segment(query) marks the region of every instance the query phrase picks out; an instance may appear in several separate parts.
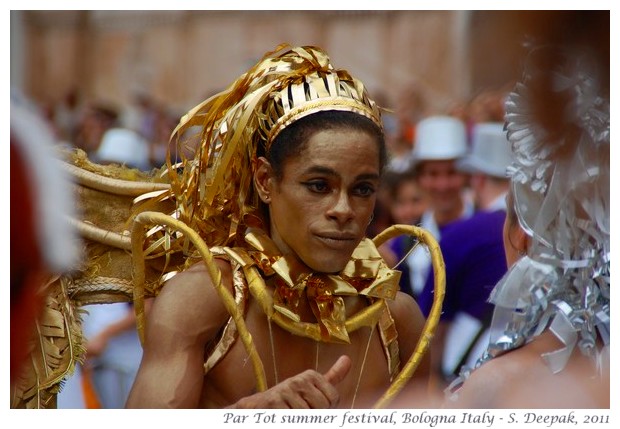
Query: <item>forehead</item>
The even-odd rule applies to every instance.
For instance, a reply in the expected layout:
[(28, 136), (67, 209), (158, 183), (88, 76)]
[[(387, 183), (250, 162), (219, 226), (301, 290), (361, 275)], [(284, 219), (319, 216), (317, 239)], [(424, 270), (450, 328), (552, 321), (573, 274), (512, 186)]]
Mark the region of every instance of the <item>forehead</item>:
[(417, 181), (412, 179), (408, 179), (401, 182), (397, 185), (396, 190), (398, 194), (413, 193), (421, 192), (420, 187)]
[(434, 173), (449, 172), (456, 171), (456, 159), (449, 159), (447, 160), (426, 160), (420, 163), (419, 168), (419, 174), (423, 175), (424, 174)]
[(345, 128), (337, 128), (317, 131), (308, 138), (299, 154), (290, 158), (286, 164), (288, 166), (307, 166), (315, 164), (328, 165), (337, 165), (341, 168), (345, 167), (349, 168), (362, 167), (366, 169), (371, 168), (380, 170), (380, 155), (379, 144), (374, 137), (364, 131)]

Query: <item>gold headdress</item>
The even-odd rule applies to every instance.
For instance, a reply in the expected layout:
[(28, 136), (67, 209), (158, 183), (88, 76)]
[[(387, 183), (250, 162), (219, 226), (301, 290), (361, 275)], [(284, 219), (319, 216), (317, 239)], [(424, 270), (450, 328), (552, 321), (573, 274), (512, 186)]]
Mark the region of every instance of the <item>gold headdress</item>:
[[(179, 141), (190, 127), (198, 126), (202, 129), (196, 155), (192, 160), (182, 159), (180, 164), (169, 163), (171, 190), (177, 201), (176, 217), (192, 227), (211, 245), (230, 245), (235, 243), (240, 224), (252, 223), (247, 217), (258, 209), (258, 198), (251, 185), (253, 161), (259, 148), (268, 150), (275, 137), (286, 127), (301, 118), (320, 111), (331, 110), (350, 111), (367, 117), (382, 128), (379, 108), (368, 96), (362, 83), (349, 75), (347, 71), (334, 69), (326, 53), (317, 47), (290, 48), (281, 44), (275, 51), (268, 53), (253, 67), (223, 91), (201, 103), (184, 116), (172, 136)], [(182, 165), (182, 172), (176, 171)]]

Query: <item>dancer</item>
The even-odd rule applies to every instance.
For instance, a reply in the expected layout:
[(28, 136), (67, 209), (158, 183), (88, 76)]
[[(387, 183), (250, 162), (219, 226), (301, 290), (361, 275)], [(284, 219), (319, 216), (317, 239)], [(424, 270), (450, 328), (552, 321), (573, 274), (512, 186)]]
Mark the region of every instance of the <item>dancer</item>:
[[(175, 132), (178, 137), (193, 126), (201, 127), (199, 156), (168, 168), (177, 205), (177, 217), (205, 238), (215, 256), (215, 265), (190, 257), (186, 269), (169, 279), (155, 300), (146, 325), (143, 360), (126, 406), (134, 408), (195, 407), (287, 408), (372, 407), (414, 351), (425, 321), (414, 299), (398, 291), (398, 273), (387, 268), (371, 241), (363, 238), (373, 210), (382, 169), (386, 158), (379, 109), (366, 93), (362, 83), (343, 70), (334, 70), (325, 52), (311, 46), (271, 52), (224, 91), (207, 100), (185, 116)], [(254, 371), (260, 366), (242, 340), (251, 338), (264, 368), (264, 385), (257, 385)], [(428, 362), (424, 360), (406, 389), (426, 385)], [(230, 292), (244, 324), (230, 315), (218, 287)], [(217, 267), (221, 273), (221, 287), (210, 273)], [(407, 406), (416, 407), (413, 398)]]

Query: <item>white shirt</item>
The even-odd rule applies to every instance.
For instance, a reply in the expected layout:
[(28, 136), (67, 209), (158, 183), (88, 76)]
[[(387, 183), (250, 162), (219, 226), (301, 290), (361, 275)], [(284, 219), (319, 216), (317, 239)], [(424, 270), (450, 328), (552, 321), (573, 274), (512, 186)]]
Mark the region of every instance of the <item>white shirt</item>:
[[(410, 272), (411, 289), (416, 296), (420, 294), (425, 285), (431, 265), (431, 259), (430, 254), (426, 246), (416, 246), (406, 259)], [(441, 237), (439, 227), (436, 223), (433, 210), (427, 210), (422, 216), (420, 226), (432, 234), (435, 239), (439, 242)], [(460, 217), (454, 220), (469, 218), (474, 212), (474, 204), (468, 199), (463, 199), (464, 207)]]

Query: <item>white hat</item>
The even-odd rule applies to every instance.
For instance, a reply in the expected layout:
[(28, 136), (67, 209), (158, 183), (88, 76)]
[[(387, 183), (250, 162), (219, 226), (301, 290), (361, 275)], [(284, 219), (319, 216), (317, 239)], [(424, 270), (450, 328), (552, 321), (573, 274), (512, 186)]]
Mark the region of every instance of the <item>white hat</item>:
[(506, 172), (513, 159), (510, 145), (507, 139), (502, 123), (481, 123), (475, 125), (472, 131), (472, 148), (470, 153), (465, 157), (457, 162), (457, 168), (468, 173), (482, 173), (495, 177), (508, 179)]
[(415, 132), (415, 145), (413, 151), (413, 157), (415, 163), (426, 160), (441, 160), (456, 159), (465, 155), (467, 151), (467, 138), (466, 129), (464, 123), (457, 118), (446, 116), (436, 116), (424, 119), (417, 124)]
[(149, 169), (149, 152), (148, 143), (136, 132), (128, 129), (114, 128), (105, 132), (100, 145), (95, 154), (95, 159), (99, 162), (112, 162), (124, 164), (130, 167), (142, 169)]

